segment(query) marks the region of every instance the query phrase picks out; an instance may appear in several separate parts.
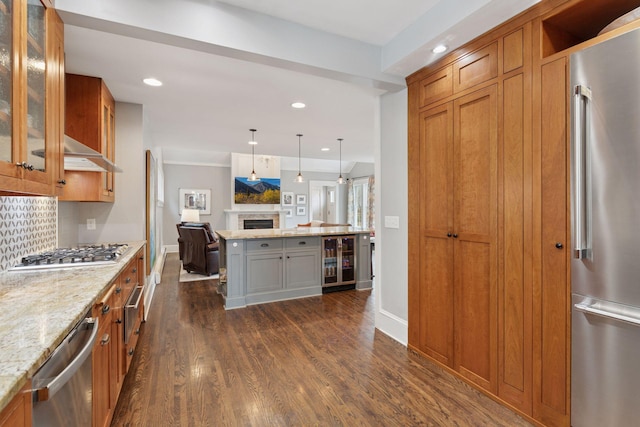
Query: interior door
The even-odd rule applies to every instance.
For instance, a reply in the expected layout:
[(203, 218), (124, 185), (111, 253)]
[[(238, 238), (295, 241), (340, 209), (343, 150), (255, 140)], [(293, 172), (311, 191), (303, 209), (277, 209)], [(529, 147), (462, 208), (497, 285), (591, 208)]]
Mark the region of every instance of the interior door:
[(326, 211), (325, 212), (326, 222), (331, 223), (337, 223), (337, 217), (336, 212), (337, 208), (336, 197), (337, 199), (336, 192), (336, 186), (326, 186), (325, 189)]

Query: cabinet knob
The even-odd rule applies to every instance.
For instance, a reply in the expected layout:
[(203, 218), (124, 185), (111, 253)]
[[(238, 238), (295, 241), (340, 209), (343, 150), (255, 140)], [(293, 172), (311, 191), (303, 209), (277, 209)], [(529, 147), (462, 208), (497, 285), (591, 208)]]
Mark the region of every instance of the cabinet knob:
[(123, 288), (119, 287), (115, 289), (116, 294), (117, 294), (121, 293), (122, 289)]
[(447, 237), (452, 237), (452, 233), (448, 232), (450, 233), (447, 233)]
[(555, 246), (557, 249), (561, 249), (563, 248), (563, 244), (559, 242), (558, 241), (555, 245)]
[(453, 236), (454, 238), (458, 238), (458, 234), (456, 233), (454, 233)]
[(118, 324), (122, 324), (122, 320), (118, 318), (115, 323)]
[(101, 312), (102, 310), (102, 314), (107, 314), (110, 310), (110, 306), (106, 304), (102, 307)]
[(21, 167), (28, 170), (33, 170), (34, 168), (34, 166), (23, 161), (24, 162), (17, 162), (16, 165), (17, 167)]
[(132, 347), (130, 350), (129, 348), (128, 355), (131, 356), (134, 354), (134, 350)]
[(114, 189), (110, 188), (109, 187), (108, 192), (112, 193), (110, 192), (113, 192), (113, 190)]
[(60, 180), (58, 180), (58, 184), (65, 185), (66, 185), (66, 180), (64, 179)]

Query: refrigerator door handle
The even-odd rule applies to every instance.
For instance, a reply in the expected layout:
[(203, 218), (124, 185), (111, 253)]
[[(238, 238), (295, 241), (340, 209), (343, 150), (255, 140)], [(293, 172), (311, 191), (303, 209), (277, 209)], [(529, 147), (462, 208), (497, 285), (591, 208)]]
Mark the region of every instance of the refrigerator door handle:
[(582, 303), (577, 303), (579, 304), (574, 304), (575, 309), (582, 312), (606, 318), (631, 324), (636, 326), (640, 326), (640, 317), (632, 316), (628, 314), (618, 313), (604, 309), (596, 307), (597, 303), (593, 305), (590, 305)]
[(573, 247), (573, 257), (577, 259), (584, 259), (590, 257), (589, 243), (590, 239), (590, 233), (588, 221), (587, 166), (587, 120), (586, 116), (587, 102), (591, 100), (591, 91), (588, 87), (581, 85), (576, 85), (574, 92), (574, 128), (572, 145), (573, 153), (573, 185), (574, 227), (573, 234), (574, 238)]

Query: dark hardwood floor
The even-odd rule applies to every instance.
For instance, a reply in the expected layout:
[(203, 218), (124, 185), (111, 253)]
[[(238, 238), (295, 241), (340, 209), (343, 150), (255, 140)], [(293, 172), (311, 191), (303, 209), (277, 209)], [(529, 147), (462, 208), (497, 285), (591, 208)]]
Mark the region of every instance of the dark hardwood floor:
[(134, 357), (115, 411), (112, 426), (409, 426), (531, 426), (525, 420), (455, 378), (374, 328), (374, 296), (372, 291), (349, 291), (332, 293), (317, 297), (254, 306), (225, 312), (214, 280), (178, 283), (179, 263), (176, 254), (169, 254)]

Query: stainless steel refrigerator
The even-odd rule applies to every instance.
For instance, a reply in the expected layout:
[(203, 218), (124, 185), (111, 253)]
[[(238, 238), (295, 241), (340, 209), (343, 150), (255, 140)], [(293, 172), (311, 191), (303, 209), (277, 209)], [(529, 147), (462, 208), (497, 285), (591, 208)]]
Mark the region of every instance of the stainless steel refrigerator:
[(572, 400), (571, 418), (573, 427), (596, 426), (631, 426), (640, 423), (640, 31), (635, 30), (571, 55), (572, 121), (571, 141), (572, 251), (571, 271), (572, 281)]

